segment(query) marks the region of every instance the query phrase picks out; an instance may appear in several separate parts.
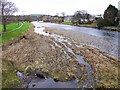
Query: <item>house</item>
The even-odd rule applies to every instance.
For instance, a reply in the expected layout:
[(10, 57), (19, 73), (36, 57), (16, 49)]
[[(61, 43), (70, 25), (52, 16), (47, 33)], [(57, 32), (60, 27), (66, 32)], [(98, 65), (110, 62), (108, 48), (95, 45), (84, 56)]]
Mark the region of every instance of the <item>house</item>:
[(51, 18), (51, 16), (49, 15), (43, 15), (42, 20), (42, 21), (46, 22), (50, 22)]
[(52, 16), (50, 22), (55, 23), (62, 23), (64, 21), (64, 17), (63, 17), (56, 15), (54, 16)]
[(73, 16), (65, 16), (64, 18), (64, 22), (72, 22)]
[(101, 14), (99, 15), (95, 15), (95, 20), (102, 18), (103, 18), (103, 15)]

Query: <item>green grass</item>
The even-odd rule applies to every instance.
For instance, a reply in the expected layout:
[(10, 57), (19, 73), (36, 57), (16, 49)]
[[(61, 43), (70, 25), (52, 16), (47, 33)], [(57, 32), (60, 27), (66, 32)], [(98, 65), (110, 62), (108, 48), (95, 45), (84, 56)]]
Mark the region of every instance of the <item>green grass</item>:
[[(0, 36), (0, 40), (2, 40), (2, 44), (5, 45), (3, 44), (11, 41), (9, 40), (15, 40), (13, 39), (20, 37), (27, 29), (28, 31), (28, 29), (30, 25), (30, 23), (26, 22), (25, 22), (21, 28), (10, 32), (3, 32), (2, 36)], [(9, 30), (15, 29), (16, 28), (18, 23), (14, 23), (9, 25), (6, 27), (10, 29)]]
[(62, 24), (69, 24), (70, 25), (74, 23), (70, 22), (65, 22)]
[(6, 60), (2, 60), (2, 88), (11, 88), (15, 86), (17, 86), (21, 84), (21, 80), (16, 74), (14, 70), (14, 67), (11, 62)]
[(6, 27), (7, 31), (13, 30), (20, 26), (22, 24), (18, 23), (20, 24), (16, 23), (10, 23), (12, 24), (8, 24)]
[(3, 26), (1, 24), (0, 26), (0, 32), (4, 31), (3, 30)]
[[(89, 27), (95, 27), (96, 25), (96, 23), (88, 24), (81, 24), (77, 23), (78, 26)], [(74, 25), (72, 22), (65, 22), (62, 24)]]
[[(6, 27), (6, 32), (8, 32), (17, 28), (21, 25), (21, 23), (17, 24), (19, 23), (10, 23), (12, 24), (7, 24)], [(0, 32), (3, 32), (3, 25), (0, 25)]]

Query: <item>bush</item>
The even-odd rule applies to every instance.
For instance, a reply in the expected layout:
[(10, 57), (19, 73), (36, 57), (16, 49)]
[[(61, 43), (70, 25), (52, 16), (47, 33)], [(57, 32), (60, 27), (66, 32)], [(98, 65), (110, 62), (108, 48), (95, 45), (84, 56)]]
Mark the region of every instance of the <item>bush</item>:
[(97, 26), (100, 28), (107, 26), (114, 26), (118, 24), (117, 22), (111, 20), (105, 19), (98, 19), (97, 22)]
[(105, 26), (106, 24), (105, 20), (103, 19), (98, 19), (97, 22), (97, 26), (100, 28)]

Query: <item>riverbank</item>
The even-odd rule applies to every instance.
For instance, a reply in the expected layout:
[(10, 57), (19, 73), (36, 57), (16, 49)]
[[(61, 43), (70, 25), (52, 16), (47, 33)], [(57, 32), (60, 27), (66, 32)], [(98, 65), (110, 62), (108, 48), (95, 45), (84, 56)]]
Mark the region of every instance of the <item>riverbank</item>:
[[(93, 37), (91, 36), (89, 36), (89, 37), (84, 34), (82, 35), (81, 33), (81, 35), (74, 33), (71, 31), (64, 30), (58, 29), (52, 29), (46, 28), (45, 32), (53, 33), (58, 34), (65, 37), (65, 38), (69, 38), (68, 39), (73, 41), (72, 46), (73, 44), (72, 49), (76, 55), (77, 54), (82, 55), (85, 60), (92, 66), (94, 73), (95, 80), (97, 81), (96, 87), (111, 87), (113, 86), (109, 84), (112, 83), (114, 83), (113, 88), (114, 86), (114, 85), (116, 86), (118, 82), (118, 79), (120, 76), (118, 76), (118, 73), (117, 75), (119, 68), (118, 59), (111, 55), (98, 49), (94, 47), (93, 49), (93, 47), (84, 45), (85, 44), (89, 45), (88, 44), (92, 41), (89, 40), (95, 40), (97, 44), (97, 41), (101, 41), (99, 40), (101, 39), (97, 40), (97, 38), (95, 37), (92, 38), (94, 39), (90, 39)], [(115, 70), (116, 74), (112, 75), (112, 73), (110, 76), (110, 72), (114, 72), (114, 70)], [(115, 76), (114, 79), (116, 76), (116, 81), (115, 78), (113, 81), (112, 79), (113, 76)], [(83, 45), (81, 45), (79, 46), (78, 42), (79, 43), (83, 43)], [(113, 67), (114, 67), (115, 64), (116, 69), (116, 71), (115, 68), (110, 68)], [(89, 38), (88, 40), (84, 39), (88, 37)], [(78, 44), (77, 46), (76, 48), (76, 44)], [(104, 43), (106, 42), (101, 42)], [(108, 48), (107, 46), (106, 48)], [(113, 66), (111, 66), (112, 64)], [(114, 81), (115, 80), (115, 83)], [(116, 85), (115, 84), (116, 83)]]
[[(2, 56), (0, 56), (2, 60), (1, 62), (2, 64), (1, 65), (2, 69), (1, 70), (3, 71), (0, 72), (2, 76), (2, 81), (1, 79), (2, 83), (2, 88), (11, 88), (15, 87), (15, 88), (19, 86), (22, 82), (19, 76), (18, 77), (15, 71), (18, 67), (19, 69), (18, 70), (22, 72), (25, 71), (18, 65), (20, 64), (15, 65), (15, 63), (10, 60), (6, 59), (8, 58), (3, 58), (4, 55), (3, 54), (4, 49), (8, 48), (6, 47), (10, 47), (10, 46), (20, 42), (24, 37), (25, 39), (25, 36), (29, 33), (33, 32), (34, 28), (32, 24), (28, 27), (30, 28), (25, 31), (26, 32), (22, 32), (22, 34), (18, 37), (14, 38), (14, 39), (9, 41), (8, 43), (7, 41), (7, 44), (2, 44), (6, 46), (2, 46), (1, 49), (1, 54), (0, 55)], [(4, 41), (1, 43), (5, 43)]]
[[(89, 46), (81, 44), (78, 40), (82, 38), (82, 37), (79, 36), (76, 41), (75, 38), (76, 34), (71, 33), (72, 35), (73, 36), (68, 36), (70, 35), (69, 31), (63, 32), (65, 31), (55, 29), (45, 28), (45, 32), (50, 32), (46, 34), (44, 33), (42, 34), (48, 35), (48, 36), (40, 35), (33, 32), (33, 27), (29, 32), (22, 37), (18, 42), (14, 43), (9, 46), (5, 47), (2, 52), (3, 54), (2, 60), (6, 60), (14, 63), (16, 69), (21, 72), (26, 76), (28, 77), (32, 74), (30, 73), (33, 72), (37, 69), (43, 72), (48, 74), (50, 77), (59, 82), (60, 81), (64, 82), (66, 81), (73, 80), (77, 79), (77, 87), (91, 87), (98, 88), (100, 87), (109, 88), (119, 87), (118, 82), (118, 63), (118, 59), (115, 57), (96, 48)], [(81, 63), (82, 59), (86, 62), (91, 66), (89, 67), (83, 64), (83, 62)], [(89, 38), (87, 42), (86, 40), (85, 42), (83, 38), (82, 42), (85, 43), (89, 42)], [(40, 27), (35, 27), (37, 28), (39, 32)], [(52, 35), (54, 34), (52, 33), (59, 35), (61, 36)], [(49, 34), (54, 36), (53, 37), (49, 36), (50, 35)], [(93, 73), (92, 71), (87, 69), (92, 69)], [(13, 76), (9, 75), (7, 76), (11, 77)], [(6, 84), (8, 83), (5, 83), (6, 87), (7, 86)], [(86, 37), (84, 34), (82, 35)], [(29, 85), (29, 83), (26, 84)], [(16, 82), (12, 83), (13, 84)]]
[(76, 25), (72, 23), (68, 22), (69, 23), (61, 23), (63, 24), (75, 26), (82, 27), (95, 28), (99, 29), (97, 30), (101, 29), (105, 30), (116, 31), (120, 32), (120, 27), (111, 26), (99, 28), (100, 27), (97, 27), (95, 23), (89, 24), (80, 24)]

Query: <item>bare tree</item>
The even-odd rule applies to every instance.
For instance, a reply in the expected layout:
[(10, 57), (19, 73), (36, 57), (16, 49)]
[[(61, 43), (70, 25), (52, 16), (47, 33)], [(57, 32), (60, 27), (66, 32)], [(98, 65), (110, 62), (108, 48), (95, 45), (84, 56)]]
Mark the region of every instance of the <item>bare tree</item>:
[(82, 17), (80, 11), (76, 11), (74, 15), (73, 16), (73, 22), (77, 23), (78, 21), (80, 23)]
[(64, 18), (66, 13), (65, 12), (61, 12), (61, 13)]
[(59, 16), (59, 13), (56, 13), (57, 16)]
[(2, 16), (2, 23), (4, 28), (4, 32), (6, 32), (6, 26), (7, 20), (9, 17), (11, 15), (17, 11), (18, 10), (13, 2), (12, 2), (5, 0), (1, 0), (0, 3), (0, 7), (1, 11), (0, 9), (1, 12), (0, 12)]
[(81, 23), (85, 23), (85, 20), (88, 20), (89, 23), (91, 15), (86, 12), (88, 11), (84, 10), (79, 10), (81, 11), (76, 11), (73, 17), (73, 21)]

